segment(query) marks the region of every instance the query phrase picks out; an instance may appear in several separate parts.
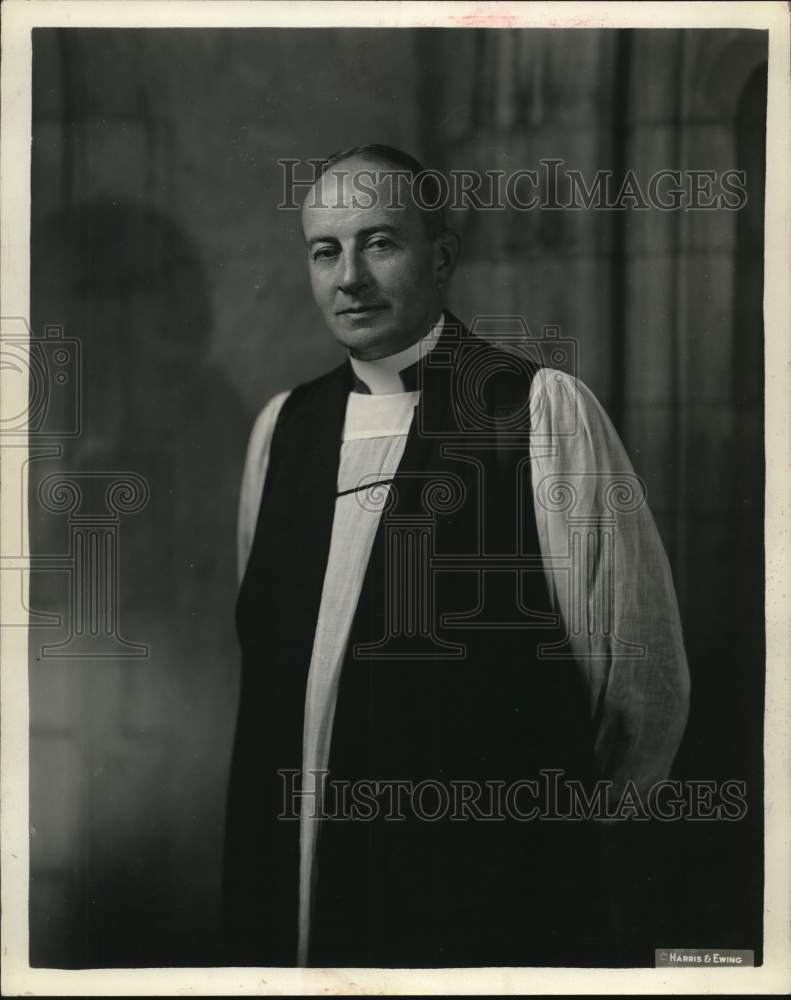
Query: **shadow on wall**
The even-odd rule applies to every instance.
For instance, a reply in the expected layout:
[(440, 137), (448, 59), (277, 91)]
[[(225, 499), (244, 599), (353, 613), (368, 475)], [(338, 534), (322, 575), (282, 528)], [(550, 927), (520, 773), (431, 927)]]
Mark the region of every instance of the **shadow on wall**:
[[(53, 323), (79, 343), (81, 434), (64, 440), (59, 455), (30, 456), (30, 552), (42, 567), (31, 575), (31, 608), (60, 617), (60, 624), (32, 629), (30, 653), (31, 761), (31, 964), (41, 966), (140, 966), (211, 963), (216, 931), (225, 786), (235, 712), (238, 660), (234, 630), (236, 501), (249, 421), (236, 393), (210, 361), (211, 305), (202, 263), (187, 235), (168, 218), (139, 204), (119, 200), (89, 202), (46, 219), (31, 237), (33, 326), (37, 338)], [(82, 501), (53, 510), (50, 476), (57, 474), (82, 493)], [(66, 421), (74, 400), (53, 392), (49, 426)], [(108, 502), (111, 484), (138, 496), (131, 511)], [(93, 567), (78, 554), (90, 551), (91, 537), (101, 539), (103, 557)], [(101, 622), (107, 622), (130, 646), (103, 640)], [(87, 634), (68, 647), (43, 648), (70, 641), (83, 626)], [(117, 600), (111, 588), (113, 562), (118, 572)]]

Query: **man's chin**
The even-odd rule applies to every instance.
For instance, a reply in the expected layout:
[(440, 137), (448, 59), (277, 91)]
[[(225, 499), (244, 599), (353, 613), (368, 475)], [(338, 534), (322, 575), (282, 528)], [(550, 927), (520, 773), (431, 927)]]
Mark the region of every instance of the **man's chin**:
[(385, 356), (396, 352), (399, 348), (392, 348), (392, 344), (399, 342), (398, 331), (392, 328), (391, 324), (379, 323), (373, 318), (369, 321), (356, 321), (353, 327), (347, 324), (336, 325), (333, 330), (337, 340), (355, 356), (362, 360)]

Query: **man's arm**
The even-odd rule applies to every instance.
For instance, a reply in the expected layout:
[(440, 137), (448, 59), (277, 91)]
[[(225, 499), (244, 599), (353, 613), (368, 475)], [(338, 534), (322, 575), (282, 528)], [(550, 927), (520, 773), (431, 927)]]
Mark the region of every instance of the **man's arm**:
[(268, 465), (272, 437), (279, 413), (289, 393), (287, 391), (278, 394), (271, 399), (259, 414), (254, 424), (248, 444), (239, 498), (237, 529), (237, 561), (238, 583), (241, 585), (254, 538), (261, 498)]
[[(572, 650), (587, 683), (594, 726), (596, 759), (600, 777), (611, 780), (615, 797), (630, 779), (642, 793), (667, 776), (680, 743), (688, 716), (689, 676), (677, 603), (669, 564), (649, 508), (644, 501), (625, 511), (615, 511), (617, 494), (607, 490), (619, 481), (639, 485), (623, 446), (602, 407), (587, 387), (572, 376), (542, 368), (534, 379), (530, 402), (534, 420), (531, 472), (539, 541), (551, 599), (568, 627), (573, 621), (578, 627), (569, 631)], [(568, 570), (552, 567), (551, 558), (569, 556), (569, 516), (590, 518), (592, 537), (586, 548), (587, 567), (575, 596)], [(547, 486), (566, 482), (574, 498), (572, 510), (558, 510), (559, 504), (547, 503)], [(607, 601), (612, 609), (611, 628), (605, 628)]]

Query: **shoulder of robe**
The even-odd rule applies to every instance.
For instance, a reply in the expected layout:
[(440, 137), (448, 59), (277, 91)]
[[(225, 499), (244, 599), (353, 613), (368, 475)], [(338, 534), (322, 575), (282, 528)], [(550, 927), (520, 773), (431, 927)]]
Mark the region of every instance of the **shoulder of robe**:
[(470, 337), (465, 343), (463, 352), (458, 359), (460, 383), (466, 383), (468, 390), (476, 392), (486, 409), (499, 419), (515, 416), (521, 412), (528, 416), (531, 389), (535, 375), (544, 366), (515, 348), (502, 347), (478, 337)]
[(296, 419), (309, 417), (315, 409), (317, 415), (321, 415), (322, 403), (337, 393), (342, 392), (346, 384), (350, 379), (348, 362), (345, 361), (335, 368), (313, 379), (299, 384), (289, 392), (288, 396), (284, 403), (280, 416), (280, 424)]

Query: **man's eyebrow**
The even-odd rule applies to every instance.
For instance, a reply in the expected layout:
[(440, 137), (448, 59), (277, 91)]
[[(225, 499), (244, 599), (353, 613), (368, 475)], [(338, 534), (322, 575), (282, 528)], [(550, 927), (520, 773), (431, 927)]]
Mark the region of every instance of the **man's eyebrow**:
[[(378, 232), (383, 232), (392, 235), (398, 235), (400, 231), (398, 227), (387, 224), (381, 224), (368, 227), (360, 230), (356, 235), (357, 238), (366, 238), (371, 235)], [(338, 244), (339, 242), (336, 236), (328, 235), (324, 236), (320, 235), (311, 238), (308, 242), (309, 247), (322, 242)]]

